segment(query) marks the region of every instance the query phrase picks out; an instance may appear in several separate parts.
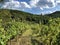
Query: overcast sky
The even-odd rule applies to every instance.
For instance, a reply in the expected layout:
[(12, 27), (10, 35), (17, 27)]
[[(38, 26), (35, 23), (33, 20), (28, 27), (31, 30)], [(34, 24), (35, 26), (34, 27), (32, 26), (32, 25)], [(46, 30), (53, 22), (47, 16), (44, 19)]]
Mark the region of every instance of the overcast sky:
[(0, 3), (0, 7), (3, 8), (11, 9), (20, 10), (32, 13), (36, 14), (45, 13), (51, 13), (56, 11), (60, 11), (60, 0), (5, 0), (5, 2), (4, 3)]

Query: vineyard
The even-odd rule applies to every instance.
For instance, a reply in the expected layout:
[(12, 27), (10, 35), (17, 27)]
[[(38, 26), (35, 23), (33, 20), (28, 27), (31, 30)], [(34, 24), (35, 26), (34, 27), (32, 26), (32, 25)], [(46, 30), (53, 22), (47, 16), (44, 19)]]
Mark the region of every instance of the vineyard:
[[(14, 10), (9, 10), (3, 9), (1, 10), (0, 11), (0, 45), (7, 45), (7, 44), (9, 41), (10, 40), (16, 39), (15, 38), (18, 34), (19, 36), (17, 37), (21, 36), (19, 37), (24, 37), (25, 35), (25, 39), (27, 37), (30, 37), (28, 38), (30, 41), (30, 45), (60, 45), (60, 15), (59, 17), (60, 13), (60, 12), (56, 12), (51, 14), (42, 15), (38, 15), (32, 14), (25, 12)], [(20, 44), (23, 45), (23, 44), (24, 43)], [(24, 42), (24, 39), (23, 40)], [(20, 40), (20, 42), (21, 42), (21, 41)], [(25, 42), (26, 42), (26, 41), (25, 40)], [(25, 43), (25, 45), (26, 45), (26, 44)]]

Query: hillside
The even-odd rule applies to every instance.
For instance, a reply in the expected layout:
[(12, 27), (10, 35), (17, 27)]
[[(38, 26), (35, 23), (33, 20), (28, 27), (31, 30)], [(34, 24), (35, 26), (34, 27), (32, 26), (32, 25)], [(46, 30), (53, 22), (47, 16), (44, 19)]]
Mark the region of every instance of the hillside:
[(49, 14), (47, 15), (55, 18), (60, 17), (60, 11), (57, 11), (51, 14)]
[(1, 10), (0, 11), (0, 18), (1, 18), (5, 21), (13, 20), (14, 19), (17, 21), (29, 21), (33, 22), (38, 23), (42, 20), (40, 19), (44, 20), (45, 16), (32, 14), (25, 12), (14, 10), (10, 10), (4, 9), (6, 10), (3, 9)]
[(42, 22), (43, 24), (47, 24), (49, 19), (51, 18), (55, 18), (60, 17), (60, 12), (58, 11), (55, 12), (51, 14), (43, 15), (42, 14), (38, 15), (25, 12), (16, 10), (12, 10), (2, 9), (0, 11), (0, 18), (4, 19), (2, 20), (6, 22), (7, 21), (15, 20), (16, 21), (26, 21), (31, 22), (38, 23)]
[[(41, 15), (31, 14), (26, 12), (14, 10), (0, 9), (0, 45), (10, 45), (11, 42), (11, 45), (20, 45), (20, 44), (23, 45), (60, 45), (60, 12), (58, 11), (51, 14), (42, 15), (41, 13)], [(18, 42), (19, 44), (17, 44)]]

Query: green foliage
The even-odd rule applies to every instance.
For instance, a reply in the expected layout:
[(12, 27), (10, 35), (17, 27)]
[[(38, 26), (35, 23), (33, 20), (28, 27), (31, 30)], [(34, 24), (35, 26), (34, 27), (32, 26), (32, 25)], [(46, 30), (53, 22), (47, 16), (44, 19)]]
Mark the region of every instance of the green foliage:
[(1, 3), (3, 0), (0, 0)]
[(5, 10), (7, 9), (3, 10), (4, 9), (0, 10), (0, 45), (6, 45), (8, 41), (18, 35), (23, 36), (30, 36), (31, 37), (32, 45), (59, 45), (60, 43), (60, 17), (55, 17), (51, 16), (51, 17), (45, 15), (45, 16), (40, 15), (39, 17), (39, 15), (35, 15), (28, 13), (20, 11), (12, 10)]

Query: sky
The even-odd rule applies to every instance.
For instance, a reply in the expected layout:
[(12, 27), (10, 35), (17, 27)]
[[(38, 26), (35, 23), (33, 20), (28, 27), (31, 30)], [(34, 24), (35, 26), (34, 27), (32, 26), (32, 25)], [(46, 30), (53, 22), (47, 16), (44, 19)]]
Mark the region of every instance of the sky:
[(42, 13), (43, 14), (52, 13), (56, 11), (60, 11), (60, 0), (4, 0), (4, 3), (0, 3), (0, 8), (8, 9), (19, 10), (31, 13), (36, 14), (41, 14)]

